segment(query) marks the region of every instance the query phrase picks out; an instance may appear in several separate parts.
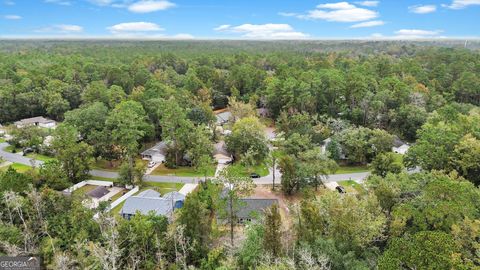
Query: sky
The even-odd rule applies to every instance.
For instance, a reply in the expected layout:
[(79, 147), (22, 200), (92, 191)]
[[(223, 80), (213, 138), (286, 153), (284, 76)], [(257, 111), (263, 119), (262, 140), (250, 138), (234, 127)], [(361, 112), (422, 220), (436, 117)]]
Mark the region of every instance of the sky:
[(283, 0), (0, 0), (0, 38), (127, 38), (150, 39), (310, 39), (443, 39), (447, 38), (476, 39), (480, 38), (480, 0), (385, 0), (381, 1)]

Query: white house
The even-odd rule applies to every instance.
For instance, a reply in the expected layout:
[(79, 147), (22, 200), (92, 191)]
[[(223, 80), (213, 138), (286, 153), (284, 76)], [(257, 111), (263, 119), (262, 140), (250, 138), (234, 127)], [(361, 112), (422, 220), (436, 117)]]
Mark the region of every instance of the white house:
[(158, 143), (154, 146), (152, 148), (148, 149), (141, 153), (142, 159), (149, 160), (158, 163), (162, 163), (166, 160), (167, 150), (168, 147), (164, 141)]
[(404, 142), (397, 137), (395, 137), (394, 142), (392, 148), (392, 152), (404, 155), (405, 154), (407, 153), (410, 147), (410, 145)]
[(40, 116), (41, 117), (36, 117), (23, 119), (14, 123), (17, 128), (20, 128), (28, 126), (36, 126), (44, 128), (54, 129), (57, 125), (56, 121), (42, 117)]
[(220, 141), (214, 145), (214, 151), (213, 155), (219, 164), (226, 164), (232, 161), (233, 159), (231, 154), (227, 151), (226, 146), (224, 141)]

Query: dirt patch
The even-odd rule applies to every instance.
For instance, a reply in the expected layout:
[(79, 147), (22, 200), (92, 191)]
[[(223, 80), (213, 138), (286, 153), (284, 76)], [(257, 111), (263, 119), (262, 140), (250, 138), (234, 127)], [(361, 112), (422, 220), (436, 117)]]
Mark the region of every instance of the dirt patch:
[(301, 195), (297, 194), (290, 196), (284, 195), (279, 186), (276, 186), (275, 191), (272, 191), (272, 185), (257, 185), (253, 193), (250, 197), (255, 198), (262, 198), (277, 199), (279, 203), (280, 212), (283, 221), (286, 228), (290, 228), (293, 224), (292, 215), (293, 207), (301, 201)]

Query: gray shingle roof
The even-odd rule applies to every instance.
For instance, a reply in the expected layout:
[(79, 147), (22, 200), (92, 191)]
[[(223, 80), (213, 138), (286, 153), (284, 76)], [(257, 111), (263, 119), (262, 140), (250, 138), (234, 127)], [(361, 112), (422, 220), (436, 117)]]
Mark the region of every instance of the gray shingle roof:
[(177, 201), (184, 201), (186, 196), (176, 191), (174, 191), (172, 192), (167, 193), (162, 197), (170, 201), (176, 202)]
[[(242, 198), (244, 199), (240, 199), (239, 207), (239, 211), (237, 213), (237, 218), (240, 219), (246, 219), (250, 218), (251, 219), (256, 217), (256, 215), (262, 215), (265, 210), (266, 210), (274, 204), (278, 204), (278, 200), (276, 199), (251, 198)], [(229, 209), (227, 204), (227, 213)]]
[(156, 198), (160, 198), (161, 196), (161, 194), (160, 193), (156, 191), (151, 189), (146, 189), (148, 190), (143, 191), (136, 195), (138, 197), (145, 197)]
[(145, 150), (142, 154), (143, 155), (153, 156), (158, 154), (163, 155), (165, 156), (167, 152), (167, 145), (164, 141), (157, 143), (157, 144), (149, 149)]
[(137, 196), (132, 196), (127, 199), (124, 204), (121, 210), (120, 214), (134, 215), (137, 211), (145, 215), (152, 211), (157, 215), (169, 216), (173, 210), (172, 201), (162, 198), (141, 197)]
[(48, 119), (41, 116), (37, 117), (35, 117), (23, 119), (19, 121), (15, 122), (15, 124), (24, 124), (22, 125), (29, 124), (41, 123), (43, 124), (48, 123), (55, 122), (54, 120)]
[(226, 111), (224, 112), (223, 112), (216, 114), (217, 124), (222, 124), (228, 122), (231, 116), (231, 112), (227, 111)]

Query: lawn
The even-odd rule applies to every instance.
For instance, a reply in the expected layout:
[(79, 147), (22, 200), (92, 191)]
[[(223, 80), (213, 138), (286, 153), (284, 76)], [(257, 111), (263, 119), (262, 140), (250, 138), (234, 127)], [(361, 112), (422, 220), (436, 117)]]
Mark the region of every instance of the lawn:
[(56, 160), (56, 158), (40, 154), (34, 153), (30, 153), (25, 156), (33, 159), (38, 160), (39, 160), (44, 162)]
[(267, 176), (269, 173), (269, 168), (264, 164), (257, 165), (252, 167), (245, 167), (239, 164), (235, 165), (231, 165), (239, 169), (242, 176), (250, 176), (251, 173), (255, 173), (261, 176), (262, 177)]
[(368, 172), (370, 171), (367, 165), (341, 165), (337, 171), (336, 170), (335, 174), (342, 174), (355, 173)]
[(95, 180), (106, 181), (116, 182), (119, 180), (116, 178), (109, 178), (105, 177), (93, 176), (91, 175), (87, 178), (91, 180)]
[(348, 193), (361, 193), (365, 192), (365, 191), (364, 187), (360, 184), (352, 180), (346, 180), (344, 181), (339, 181), (338, 184), (346, 188)]
[[(117, 160), (114, 160), (111, 162), (107, 160), (101, 159), (99, 159), (92, 164), (91, 168), (94, 169), (108, 171), (114, 172), (118, 172), (121, 164), (121, 161)], [(136, 162), (141, 162), (145, 163), (145, 165), (149, 162), (144, 160), (143, 160), (140, 158), (136, 158)]]
[(17, 171), (19, 173), (24, 173), (32, 169), (32, 167), (22, 164), (18, 163), (14, 163), (8, 166), (5, 166), (0, 168), (0, 171), (5, 171), (10, 167), (11, 167)]
[(109, 171), (115, 172), (119, 170), (120, 162), (121, 161), (113, 161), (111, 162), (107, 160), (101, 159), (99, 159), (92, 164), (91, 168), (100, 170)]
[(3, 149), (7, 152), (12, 153), (16, 152), (15, 153), (21, 150), (22, 149), (16, 149), (14, 146), (10, 145), (8, 146), (4, 148), (6, 149)]
[[(173, 176), (192, 177), (200, 177), (204, 176), (203, 172), (196, 171), (193, 167), (181, 167), (174, 169), (167, 168), (164, 164), (160, 164), (151, 174), (152, 175), (169, 175)], [(208, 176), (210, 177), (215, 175), (216, 165), (212, 164), (208, 170), (207, 175)]]
[(76, 189), (73, 193), (73, 194), (84, 197), (82, 196), (86, 195), (89, 191), (95, 190), (94, 189), (99, 186), (91, 185), (86, 185)]
[(4, 138), (0, 138), (0, 143), (6, 142), (5, 141), (5, 139)]

